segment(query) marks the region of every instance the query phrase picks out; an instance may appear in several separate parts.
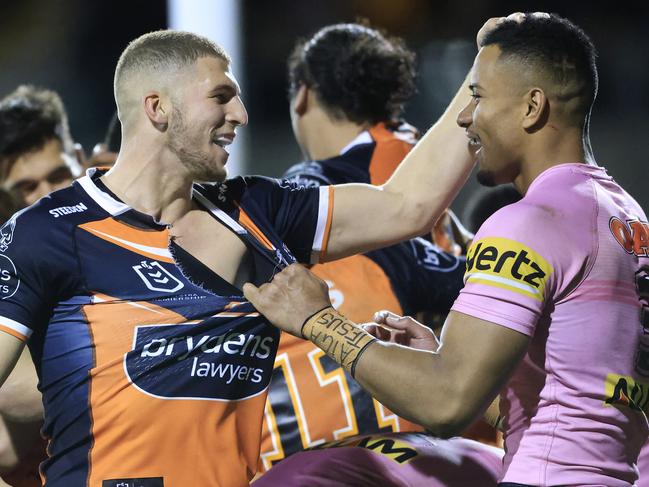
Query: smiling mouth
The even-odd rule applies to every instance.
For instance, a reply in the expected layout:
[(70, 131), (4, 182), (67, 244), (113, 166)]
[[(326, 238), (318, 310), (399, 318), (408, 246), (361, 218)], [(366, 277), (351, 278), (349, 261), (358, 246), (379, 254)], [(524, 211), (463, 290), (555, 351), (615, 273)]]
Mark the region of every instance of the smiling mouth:
[(233, 140), (233, 139), (229, 137), (225, 137), (221, 136), (223, 137), (218, 137), (212, 140), (212, 143), (224, 149), (231, 144), (232, 144)]

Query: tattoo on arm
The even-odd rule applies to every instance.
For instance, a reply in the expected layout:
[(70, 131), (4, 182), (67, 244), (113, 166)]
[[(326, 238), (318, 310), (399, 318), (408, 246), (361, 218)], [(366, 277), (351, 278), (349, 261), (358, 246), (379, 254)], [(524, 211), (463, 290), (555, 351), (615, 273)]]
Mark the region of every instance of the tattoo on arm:
[(361, 355), (376, 339), (362, 329), (333, 308), (329, 307), (320, 311), (308, 319), (303, 325), (302, 333), (305, 338), (311, 341), (319, 347), (354, 377), (356, 364)]

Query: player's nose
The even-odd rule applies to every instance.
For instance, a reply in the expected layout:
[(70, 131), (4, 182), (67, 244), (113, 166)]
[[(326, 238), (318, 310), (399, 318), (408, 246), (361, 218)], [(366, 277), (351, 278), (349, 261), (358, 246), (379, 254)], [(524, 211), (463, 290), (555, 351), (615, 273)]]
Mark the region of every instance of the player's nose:
[(228, 105), (228, 111), (226, 115), (226, 120), (236, 126), (243, 126), (247, 125), (248, 121), (248, 116), (247, 111), (243, 103), (242, 99), (238, 96), (231, 99)]
[(456, 121), (459, 126), (463, 128), (467, 128), (471, 125), (472, 121), (473, 111), (474, 105), (472, 100), (459, 112)]

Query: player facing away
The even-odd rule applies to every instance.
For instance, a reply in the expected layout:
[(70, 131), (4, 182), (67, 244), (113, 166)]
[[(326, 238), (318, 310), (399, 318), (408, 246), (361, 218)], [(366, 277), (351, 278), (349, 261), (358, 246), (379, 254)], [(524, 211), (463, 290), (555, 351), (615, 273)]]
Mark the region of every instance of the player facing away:
[(109, 487), (131, 482), (146, 487), (189, 485), (204, 487), (246, 485), (256, 470), (262, 415), (279, 333), (247, 303), (240, 288), (248, 280), (260, 285), (289, 263), (334, 259), (392, 244), (428, 231), (460, 187), (474, 163), (453, 114), (469, 100), (466, 85), (393, 176), (381, 187), (363, 184), (309, 188), (259, 177), (226, 179), (227, 147), (248, 119), (226, 52), (206, 39), (186, 32), (160, 31), (137, 38), (124, 51), (115, 70), (115, 94), (122, 130), (121, 148), (115, 165), (109, 172), (94, 169), (70, 187), (51, 194), (9, 220), (0, 231), (0, 271), (5, 280), (0, 289), (0, 379), (4, 381), (27, 342), (36, 367), (44, 403), (49, 459), (41, 466), (46, 486), (83, 485)]
[[(598, 86), (594, 47), (584, 32), (566, 19), (546, 14), (514, 14), (485, 36), (471, 73), (472, 100), (457, 117), (478, 157), (479, 179), (487, 185), (513, 182), (524, 198), (498, 211), (481, 226), (468, 253), (465, 285), (445, 323), (439, 348), (425, 328), (382, 315), (386, 326), (408, 334), (412, 348), (377, 340), (330, 307), (326, 285), (300, 266), (291, 266), (260, 288), (248, 283), (243, 290), (254, 306), (282, 329), (310, 339), (348, 369), (362, 385), (391, 410), (422, 424), (442, 438), (456, 434), (481, 413), (501, 390), (501, 412), (504, 418), (506, 452), (502, 485), (584, 485), (629, 486), (638, 478), (635, 462), (647, 435), (646, 403), (647, 365), (647, 219), (641, 207), (591, 157), (587, 123)], [(285, 310), (288, 302), (293, 304), (289, 317)]]
[[(399, 120), (404, 104), (414, 93), (414, 54), (397, 38), (391, 38), (376, 30), (360, 24), (337, 24), (322, 28), (310, 38), (297, 43), (288, 61), (288, 69), (291, 118), (295, 137), (308, 161), (291, 167), (284, 176), (301, 185), (312, 187), (349, 183), (383, 184), (416, 143), (416, 129)], [(422, 428), (394, 415), (371, 397), (337, 364), (312, 343), (288, 334), (282, 334), (266, 406), (262, 440), (260, 470), (265, 470), (291, 454), (309, 447), (359, 434), (418, 430)], [(389, 309), (396, 313), (411, 314), (421, 311), (447, 313), (461, 286), (465, 260), (446, 253), (423, 239), (414, 240), (329, 263), (315, 265), (311, 270), (328, 283), (335, 306), (354, 320), (369, 321), (377, 309)], [(382, 66), (382, 70), (369, 70), (366, 66)]]

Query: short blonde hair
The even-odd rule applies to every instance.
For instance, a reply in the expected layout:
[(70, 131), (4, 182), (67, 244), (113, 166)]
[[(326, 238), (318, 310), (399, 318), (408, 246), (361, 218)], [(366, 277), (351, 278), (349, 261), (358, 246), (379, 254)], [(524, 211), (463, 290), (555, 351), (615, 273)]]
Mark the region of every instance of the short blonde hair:
[(189, 32), (170, 30), (160, 30), (145, 34), (130, 42), (119, 58), (115, 71), (114, 82), (114, 93), (119, 110), (123, 109), (126, 95), (124, 92), (129, 80), (136, 76), (142, 75), (163, 78), (172, 72), (193, 64), (198, 59), (204, 57), (217, 57), (230, 64), (230, 58), (223, 48), (205, 37)]

